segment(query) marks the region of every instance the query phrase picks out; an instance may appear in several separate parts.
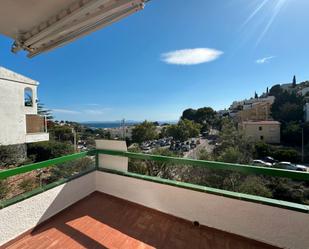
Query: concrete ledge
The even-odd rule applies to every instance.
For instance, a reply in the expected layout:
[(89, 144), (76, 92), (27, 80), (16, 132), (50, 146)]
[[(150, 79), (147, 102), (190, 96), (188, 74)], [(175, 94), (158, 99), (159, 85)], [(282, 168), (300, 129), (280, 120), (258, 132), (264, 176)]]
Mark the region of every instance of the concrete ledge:
[(40, 142), (45, 141), (49, 141), (49, 133), (29, 133), (27, 134), (26, 134), (25, 138), (25, 142), (27, 143)]

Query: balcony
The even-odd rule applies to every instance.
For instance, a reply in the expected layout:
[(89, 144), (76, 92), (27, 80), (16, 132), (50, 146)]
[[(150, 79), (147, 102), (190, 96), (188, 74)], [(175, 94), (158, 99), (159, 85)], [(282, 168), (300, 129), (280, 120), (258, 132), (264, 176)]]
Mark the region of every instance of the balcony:
[(48, 141), (49, 139), (49, 135), (47, 132), (47, 127), (45, 117), (39, 115), (29, 114), (27, 115), (26, 116), (26, 143), (38, 142), (43, 141)]
[(128, 161), (133, 160), (143, 160), (161, 163), (173, 163), (180, 167), (209, 168), (219, 170), (228, 170), (250, 174), (260, 174), (275, 177), (282, 177), (309, 182), (309, 173), (223, 163), (127, 152), (125, 143), (117, 141), (97, 141), (97, 150), (71, 155), (0, 172), (0, 179), (6, 180), (36, 171), (58, 167), (69, 168), (67, 163), (88, 158), (91, 166), (67, 176), (17, 196), (1, 202), (0, 219), (0, 244), (5, 248), (135, 248), (238, 248), (282, 248), (305, 249), (309, 248), (309, 206), (202, 186), (189, 183), (132, 173), (128, 169)]

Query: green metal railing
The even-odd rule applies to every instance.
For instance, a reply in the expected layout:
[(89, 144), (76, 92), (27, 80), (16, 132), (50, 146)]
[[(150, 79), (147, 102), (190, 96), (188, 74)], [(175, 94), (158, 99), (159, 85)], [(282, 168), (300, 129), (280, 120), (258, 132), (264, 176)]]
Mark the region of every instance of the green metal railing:
[(145, 154), (139, 153), (127, 152), (108, 150), (96, 150), (96, 153), (103, 154), (126, 157), (134, 159), (149, 160), (169, 163), (175, 166), (187, 165), (188, 166), (210, 168), (208, 169), (228, 170), (235, 171), (247, 174), (253, 174), (266, 175), (276, 177), (283, 177), (295, 180), (309, 181), (309, 173), (305, 172), (286, 170), (282, 169), (253, 166), (237, 164), (218, 162), (213, 161), (197, 160), (193, 159), (172, 157), (166, 156)]
[[(84, 152), (65, 156), (41, 162), (10, 169), (0, 171), (0, 180), (3, 180), (9, 177), (44, 168), (56, 166), (59, 164), (90, 156), (95, 156), (96, 162), (96, 169), (108, 172), (141, 179), (150, 181), (182, 187), (199, 191), (208, 192), (229, 197), (267, 204), (300, 211), (305, 212), (309, 212), (309, 206), (266, 198), (262, 197), (249, 195), (223, 190), (187, 183), (179, 182), (171, 180), (137, 174), (128, 172), (124, 172), (99, 168), (98, 159), (99, 154), (101, 154), (124, 157), (133, 159), (148, 160), (168, 163), (165, 166), (181, 166), (183, 165), (195, 167), (201, 167), (211, 169), (236, 171), (247, 174), (254, 174), (288, 178), (294, 180), (309, 181), (309, 173), (279, 169), (236, 164), (210, 161), (198, 160), (165, 156), (128, 152), (109, 150), (91, 150), (93, 151)], [(50, 186), (56, 186), (55, 184)]]
[(90, 155), (94, 155), (94, 154), (93, 150), (89, 152), (85, 152), (73, 154), (49, 160), (31, 164), (18, 167), (10, 169), (0, 171), (0, 180), (6, 179), (6, 178), (17, 175), (44, 168), (58, 165), (59, 164), (79, 159)]

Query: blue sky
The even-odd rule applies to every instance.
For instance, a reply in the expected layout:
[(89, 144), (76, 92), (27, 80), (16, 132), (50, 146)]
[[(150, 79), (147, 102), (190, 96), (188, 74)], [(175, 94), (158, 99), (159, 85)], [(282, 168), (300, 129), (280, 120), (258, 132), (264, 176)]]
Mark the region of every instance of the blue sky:
[(40, 81), (39, 98), (45, 105), (53, 110), (57, 119), (81, 121), (97, 121), (118, 120), (122, 118), (133, 120), (177, 120), (185, 108), (210, 106), (217, 110), (228, 107), (232, 101), (252, 97), (255, 91), (260, 93), (273, 84), (291, 82), (294, 73), (299, 81), (309, 79), (309, 61), (307, 16), (309, 0), (224, 0), (216, 1), (194, 0), (151, 0), (145, 9), (109, 27), (87, 36), (59, 49), (28, 59), (24, 53), (14, 54), (10, 52), (11, 40), (5, 37), (0, 37), (0, 65)]

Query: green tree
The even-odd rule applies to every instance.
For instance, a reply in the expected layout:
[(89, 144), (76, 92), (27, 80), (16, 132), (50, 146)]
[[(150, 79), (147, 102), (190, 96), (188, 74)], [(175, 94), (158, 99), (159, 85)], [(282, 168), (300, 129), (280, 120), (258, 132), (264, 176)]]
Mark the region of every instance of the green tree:
[(181, 118), (183, 120), (187, 119), (188, 120), (193, 121), (202, 125), (203, 130), (205, 130), (206, 131), (209, 127), (214, 125), (217, 124), (218, 121), (216, 116), (216, 112), (210, 107), (205, 107), (195, 110), (190, 108), (185, 110), (182, 115)]
[(64, 126), (56, 125), (58, 126), (54, 126), (51, 130), (50, 128), (49, 133), (50, 133), (52, 138), (57, 141), (68, 142), (68, 141), (72, 143), (73, 143), (74, 135), (72, 131), (72, 127), (66, 126), (68, 125), (62, 125)]
[(45, 116), (48, 121), (49, 121), (53, 120), (52, 111), (50, 109), (46, 109), (44, 105), (44, 104), (39, 101), (37, 104), (37, 111), (39, 115)]
[(175, 140), (184, 141), (190, 138), (199, 136), (200, 130), (200, 125), (192, 121), (185, 119), (184, 120), (180, 120), (177, 124), (171, 125), (167, 127), (167, 132), (166, 130), (167, 135), (173, 137)]
[(272, 86), (269, 92), (270, 97), (271, 96), (275, 96), (276, 97), (282, 93), (283, 92), (281, 88), (280, 84), (278, 84), (273, 86)]
[(219, 144), (216, 148), (214, 152), (216, 161), (217, 160), (225, 162), (248, 163), (252, 160), (252, 156), (254, 151), (254, 143), (245, 136), (243, 132), (238, 130), (232, 120), (228, 118), (224, 118), (222, 121), (222, 128), (219, 134)]
[(197, 111), (191, 108), (184, 110), (182, 115), (181, 118), (181, 119), (185, 119), (193, 121), (196, 121), (196, 115)]
[(136, 125), (132, 131), (132, 142), (141, 144), (142, 142), (155, 139), (158, 135), (156, 130), (156, 126), (151, 122), (145, 121), (143, 123)]
[(292, 85), (294, 89), (295, 88), (297, 84), (296, 77), (294, 74)]
[(204, 124), (209, 123), (207, 124), (212, 125), (215, 118), (216, 112), (210, 107), (205, 107), (197, 109), (196, 116), (196, 122), (201, 123), (199, 124)]
[(300, 146), (302, 141), (302, 130), (300, 124), (297, 122), (293, 121), (286, 124), (283, 124), (282, 129), (282, 141), (283, 141), (287, 144), (292, 145), (296, 145)]
[(283, 91), (278, 91), (274, 96), (276, 97), (274, 102), (271, 108), (272, 115), (274, 119), (283, 122), (299, 121), (303, 120), (303, 110), (304, 100), (302, 96), (295, 95), (297, 94), (295, 93), (290, 93), (286, 91), (282, 92)]

